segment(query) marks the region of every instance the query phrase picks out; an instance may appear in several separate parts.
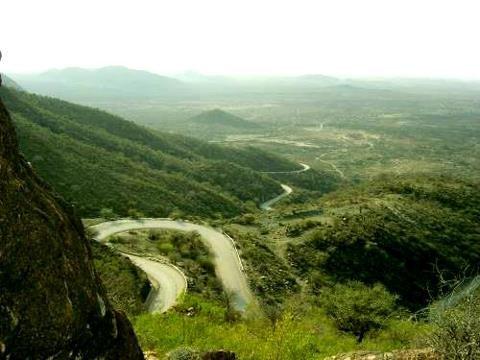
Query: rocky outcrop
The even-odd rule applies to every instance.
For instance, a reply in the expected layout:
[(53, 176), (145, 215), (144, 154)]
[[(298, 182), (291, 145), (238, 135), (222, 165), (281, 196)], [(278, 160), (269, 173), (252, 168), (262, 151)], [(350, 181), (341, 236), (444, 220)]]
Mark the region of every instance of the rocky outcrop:
[(93, 359), (97, 358), (112, 359), (144, 359), (130, 323), (123, 314), (115, 311), (111, 306), (93, 267), (91, 252), (81, 223), (70, 206), (54, 194), (48, 186), (36, 176), (30, 165), (20, 156), (12, 120), (0, 99), (0, 359)]

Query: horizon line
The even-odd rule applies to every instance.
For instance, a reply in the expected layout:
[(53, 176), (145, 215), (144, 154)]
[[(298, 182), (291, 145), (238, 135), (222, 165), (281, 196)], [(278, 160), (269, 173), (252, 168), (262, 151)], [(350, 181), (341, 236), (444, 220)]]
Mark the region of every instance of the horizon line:
[(324, 72), (301, 72), (293, 73), (289, 72), (281, 73), (262, 73), (258, 72), (246, 73), (224, 72), (206, 72), (193, 69), (186, 69), (172, 72), (172, 71), (159, 72), (153, 70), (122, 65), (110, 65), (90, 67), (86, 66), (76, 66), (57, 67), (52, 67), (40, 70), (17, 71), (13, 70), (0, 70), (0, 72), (8, 76), (15, 75), (37, 75), (52, 71), (62, 71), (72, 69), (94, 71), (109, 68), (122, 68), (135, 71), (142, 71), (151, 73), (155, 75), (169, 77), (184, 76), (190, 74), (208, 77), (252, 78), (296, 78), (304, 76), (321, 76), (335, 78), (340, 80), (359, 79), (374, 81), (375, 80), (443, 80), (469, 82), (476, 82), (480, 81), (479, 77), (472, 76), (438, 75), (426, 75), (376, 74), (339, 74)]

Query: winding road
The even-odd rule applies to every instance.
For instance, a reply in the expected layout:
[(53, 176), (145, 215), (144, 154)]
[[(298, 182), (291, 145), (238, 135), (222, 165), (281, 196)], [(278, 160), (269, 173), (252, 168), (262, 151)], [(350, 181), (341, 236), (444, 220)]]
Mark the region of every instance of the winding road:
[(187, 291), (187, 281), (185, 275), (177, 268), (170, 264), (163, 263), (138, 256), (124, 253), (121, 254), (128, 257), (132, 262), (146, 273), (151, 283), (153, 288), (146, 301), (146, 307), (149, 312), (165, 312), (171, 307), (176, 304), (178, 298)]
[[(227, 235), (207, 226), (169, 219), (161, 218), (145, 218), (136, 220), (132, 219), (126, 219), (101, 223), (90, 227), (96, 233), (95, 239), (100, 242), (108, 242), (108, 238), (114, 234), (131, 230), (152, 229), (166, 229), (190, 232), (194, 231), (199, 233), (203, 242), (209, 247), (214, 256), (214, 262), (217, 277), (221, 280), (223, 287), (227, 292), (232, 294), (233, 305), (237, 310), (244, 311), (254, 298), (243, 270), (243, 265), (233, 239)], [(182, 271), (173, 265), (153, 259), (126, 253), (122, 253), (146, 273), (153, 286), (152, 290), (147, 299), (147, 307), (150, 312), (164, 312), (176, 304), (177, 300), (187, 289), (187, 283), (186, 278)], [(278, 196), (260, 205), (262, 210), (271, 210), (275, 203), (292, 193), (292, 188), (281, 183), (284, 192)], [(309, 170), (311, 166), (301, 163), (303, 169), (286, 172), (265, 172), (270, 174), (279, 173), (283, 174), (290, 173), (301, 173)]]
[(265, 202), (260, 205), (260, 209), (268, 211), (272, 210), (272, 206), (283, 198), (287, 196), (293, 192), (292, 188), (287, 185), (283, 184), (281, 184), (281, 185), (284, 190), (284, 192), (278, 196)]
[(260, 173), (271, 174), (296, 174), (304, 172), (309, 170), (312, 168), (308, 165), (303, 163), (299, 163), (302, 167), (303, 168), (299, 170), (287, 171), (272, 171), (262, 172)]
[[(214, 256), (214, 262), (217, 276), (221, 281), (225, 290), (233, 295), (233, 304), (237, 310), (244, 311), (253, 298), (245, 275), (243, 271), (243, 265), (233, 242), (231, 238), (212, 228), (205, 226), (182, 221), (176, 221), (169, 219), (127, 219), (102, 223), (91, 227), (96, 233), (95, 239), (104, 243), (110, 235), (117, 233), (131, 230), (150, 229), (168, 229), (182, 231), (195, 231), (199, 233), (203, 242), (209, 247)], [(155, 298), (151, 300), (151, 309), (155, 311), (164, 311), (175, 304), (176, 299), (184, 290), (179, 287), (179, 279), (169, 268), (168, 273), (162, 271), (170, 265), (162, 264), (145, 258), (135, 257), (131, 260), (147, 273), (150, 279), (160, 284), (161, 291), (157, 291)], [(176, 296), (171, 296), (175, 292)]]
[[(283, 188), (284, 192), (278, 196), (265, 202), (260, 205), (260, 208), (263, 210), (268, 211), (272, 210), (272, 206), (283, 198), (289, 195), (293, 192), (292, 188), (285, 184), (281, 184), (282, 188)], [(296, 174), (305, 172), (311, 169), (312, 168), (308, 165), (303, 163), (299, 163), (302, 167), (303, 168), (299, 170), (287, 171), (266, 172), (262, 172), (262, 173), (269, 174)]]

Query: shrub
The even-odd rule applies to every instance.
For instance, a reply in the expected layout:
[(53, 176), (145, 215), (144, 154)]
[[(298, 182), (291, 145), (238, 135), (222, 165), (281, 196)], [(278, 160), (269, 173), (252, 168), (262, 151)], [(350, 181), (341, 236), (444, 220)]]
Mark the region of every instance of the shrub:
[(291, 237), (296, 237), (301, 235), (306, 231), (321, 225), (321, 221), (316, 221), (309, 219), (310, 220), (306, 220), (293, 224), (291, 224), (287, 225), (286, 230), (286, 236)]
[(119, 236), (114, 235), (110, 237), (108, 241), (113, 244), (124, 244), (129, 242), (124, 238), (125, 237)]
[(251, 225), (255, 224), (256, 220), (256, 216), (250, 213), (247, 213), (242, 216), (238, 217), (236, 221), (238, 224), (247, 225)]
[(162, 232), (158, 230), (152, 229), (148, 231), (148, 239), (151, 241), (155, 241), (161, 238), (162, 234)]
[(349, 332), (355, 335), (359, 344), (370, 330), (382, 328), (386, 322), (388, 317), (392, 314), (395, 308), (396, 297), (388, 292), (382, 285), (378, 284), (371, 287), (367, 286), (360, 282), (351, 282), (344, 284), (337, 284), (331, 288), (322, 291), (320, 301), (324, 308), (328, 316), (332, 318), (337, 328), (342, 331)]
[(163, 242), (165, 243), (160, 243), (158, 246), (159, 251), (163, 254), (168, 254), (174, 251), (175, 249), (175, 248), (172, 243), (168, 242)]
[(207, 273), (211, 274), (215, 274), (215, 266), (211, 257), (206, 256), (202, 255), (204, 256), (200, 256), (197, 260), (199, 264)]
[(440, 310), (435, 309), (431, 312), (434, 329), (428, 337), (429, 346), (436, 350), (444, 359), (463, 360), (469, 360), (480, 359), (480, 298), (478, 293), (469, 295), (456, 307), (444, 310)]
[(107, 220), (113, 220), (117, 218), (117, 216), (111, 208), (102, 208), (99, 213), (101, 218), (103, 218)]
[(145, 216), (144, 215), (144, 214), (136, 209), (129, 209), (127, 213), (130, 218), (135, 219), (139, 219)]

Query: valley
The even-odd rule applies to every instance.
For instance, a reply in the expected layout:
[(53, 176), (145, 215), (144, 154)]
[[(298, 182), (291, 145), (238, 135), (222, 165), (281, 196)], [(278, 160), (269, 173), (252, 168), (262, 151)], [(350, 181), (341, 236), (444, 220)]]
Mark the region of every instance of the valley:
[(275, 0), (77, 1), (3, 1), (1, 5), (0, 41), (0, 360), (480, 360), (480, 64), (478, 1)]
[[(21, 150), (33, 169), (55, 188), (83, 219), (93, 249), (95, 265), (114, 306), (127, 312), (143, 347), (164, 356), (173, 349), (191, 346), (202, 351), (220, 347), (231, 349), (243, 359), (293, 358), (320, 359), (343, 352), (366, 350), (386, 351), (428, 345), (428, 336), (436, 326), (423, 312), (429, 312), (452, 288), (459, 276), (468, 279), (477, 277), (480, 255), (479, 174), (480, 104), (475, 100), (480, 91), (477, 83), (466, 84), (461, 93), (454, 87), (413, 81), (406, 86), (400, 82), (320, 79), (313, 85), (297, 79), (270, 79), (271, 83), (200, 83), (161, 78), (125, 69), (108, 68), (98, 78), (77, 69), (57, 84), (57, 73), (48, 73), (48, 80), (12, 77), (16, 87), (1, 88), (0, 95), (12, 114)], [(351, 326), (363, 314), (349, 314), (348, 326), (340, 323), (337, 305), (346, 302), (345, 308), (368, 314), (364, 331)], [(118, 77), (100, 97), (102, 77)], [(122, 76), (144, 85), (122, 90)], [(45, 96), (57, 95), (74, 103)], [(67, 79), (77, 75), (82, 82)], [(39, 92), (36, 96), (21, 89)]]

